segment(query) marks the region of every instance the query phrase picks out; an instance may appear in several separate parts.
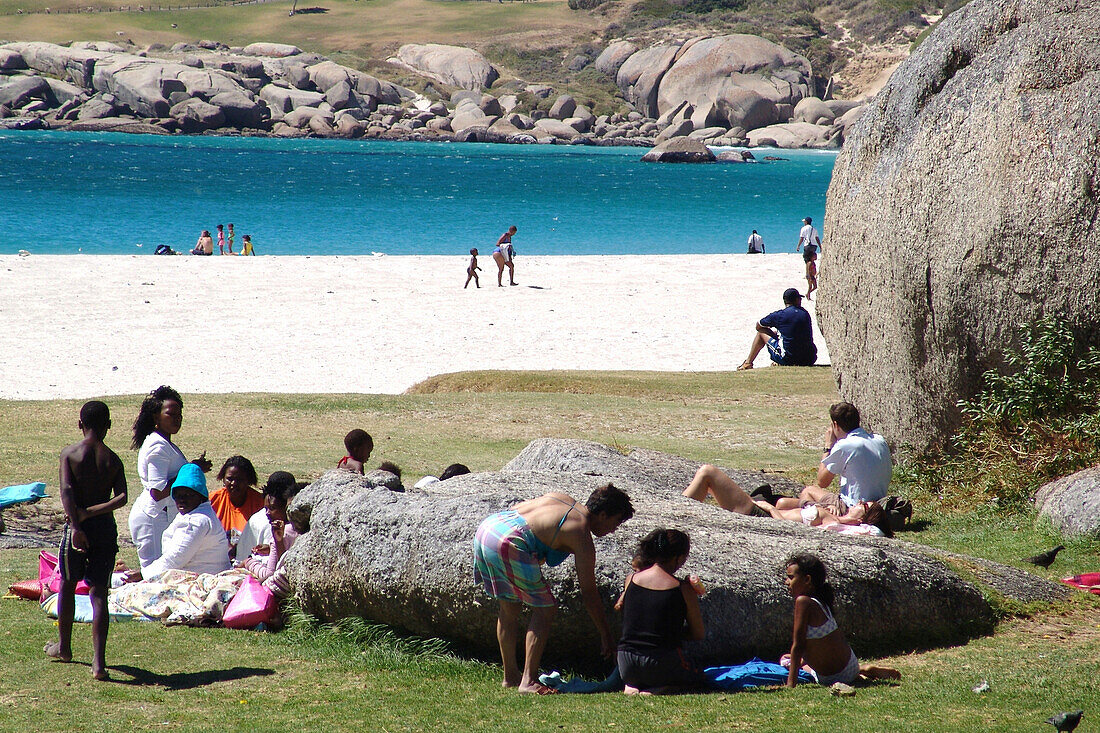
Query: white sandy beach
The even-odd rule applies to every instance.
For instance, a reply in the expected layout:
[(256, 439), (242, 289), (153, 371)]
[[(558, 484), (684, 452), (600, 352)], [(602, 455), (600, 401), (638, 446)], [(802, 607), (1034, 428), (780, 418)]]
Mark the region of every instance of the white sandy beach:
[[(497, 288), (493, 259), (480, 256), (482, 289), (463, 289), (467, 256), (310, 257), (0, 256), (0, 399), (47, 399), (142, 393), (166, 383), (185, 393), (270, 392), (303, 393), (399, 393), (433, 374), (478, 369), (559, 369), (709, 371), (733, 370), (745, 358), (756, 320), (781, 306), (781, 291), (790, 286), (805, 290), (802, 258), (794, 253), (758, 256), (733, 254), (666, 256), (533, 256), (516, 258), (516, 287)], [(828, 354), (815, 322), (820, 363), (828, 363)], [(766, 353), (757, 358), (757, 368), (768, 365)]]

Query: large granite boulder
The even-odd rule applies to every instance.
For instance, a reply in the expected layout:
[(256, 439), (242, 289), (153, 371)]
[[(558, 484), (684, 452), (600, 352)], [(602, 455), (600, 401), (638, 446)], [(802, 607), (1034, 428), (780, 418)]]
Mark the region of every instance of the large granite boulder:
[(0, 71), (9, 71), (26, 69), (27, 65), (21, 54), (14, 49), (0, 48)]
[(4, 105), (10, 109), (17, 109), (23, 107), (33, 100), (49, 101), (54, 102), (54, 96), (51, 88), (46, 79), (36, 76), (18, 76), (4, 83), (4, 78), (0, 76), (0, 105)]
[(267, 42), (256, 42), (245, 46), (242, 50), (243, 55), (258, 56), (276, 58), (284, 58), (301, 55), (303, 50), (293, 45)]
[(642, 161), (647, 162), (682, 163), (700, 163), (716, 161), (715, 154), (700, 140), (689, 137), (674, 137), (658, 144), (642, 156)]
[(1049, 483), (1040, 488), (1034, 498), (1038, 516), (1048, 518), (1055, 527), (1068, 536), (1100, 535), (1100, 466), (1083, 470)]
[(497, 70), (478, 52), (468, 48), (436, 44), (407, 44), (400, 47), (396, 56), (388, 61), (445, 84), (463, 89), (478, 90), (490, 87), (499, 76)]
[[(734, 34), (724, 36), (692, 39), (683, 44), (660, 44), (634, 53), (619, 68), (616, 81), (622, 93), (644, 114), (654, 118), (685, 102), (696, 109), (711, 104), (718, 116), (706, 123), (745, 127), (744, 120), (721, 117), (722, 110), (739, 107), (747, 102), (739, 95), (748, 90), (775, 104), (794, 104), (812, 93), (812, 69), (805, 58), (765, 39), (752, 35)], [(767, 117), (763, 124), (779, 120)]]
[(1032, 0), (975, 0), (947, 17), (896, 71), (882, 91), (865, 106), (837, 160), (827, 198), (818, 311), (841, 395), (859, 406), (870, 422), (893, 443), (920, 450), (945, 443), (960, 423), (959, 402), (980, 390), (984, 370), (1005, 368), (1004, 351), (1017, 344), (1021, 326), (1049, 316), (1068, 324), (1083, 341), (1100, 344), (1100, 247), (1090, 245), (1100, 240), (1100, 3), (1095, 0), (1069, 4)]
[[(754, 654), (775, 657), (789, 646), (791, 601), (782, 581), (784, 560), (796, 551), (813, 551), (827, 563), (838, 598), (837, 617), (858, 652), (892, 651), (959, 642), (992, 629), (996, 617), (982, 588), (1027, 601), (1062, 599), (1069, 590), (1020, 570), (892, 540), (844, 536), (792, 522), (745, 517), (682, 497), (680, 493), (698, 464), (646, 450), (620, 456), (603, 446), (575, 441), (537, 441), (500, 472), (457, 477), (416, 492), (395, 493), (364, 477), (341, 471), (331, 471), (300, 493), (290, 508), (291, 516), (311, 526), (288, 555), (287, 567), (303, 608), (328, 620), (355, 615), (398, 626), (421, 635), (446, 638), (490, 658), (496, 657), (496, 606), (472, 580), (472, 539), (479, 522), (489, 514), (549, 491), (562, 491), (580, 499), (609, 480), (630, 494), (637, 515), (613, 534), (597, 540), (596, 578), (608, 612), (621, 587), (639, 538), (655, 526), (677, 527), (692, 535), (692, 553), (685, 571), (700, 574), (710, 592), (701, 600), (708, 638), (687, 648), (700, 662), (738, 662)], [(598, 640), (582, 603), (571, 561), (546, 570), (560, 608), (545, 659), (547, 665), (598, 663)]]
[(813, 124), (805, 122), (792, 122), (771, 125), (748, 131), (746, 135), (750, 145), (773, 144), (777, 147), (789, 149), (806, 148), (822, 149), (838, 147), (841, 141), (837, 134), (840, 128), (835, 129), (831, 126)]
[(613, 42), (599, 54), (594, 63), (595, 68), (602, 73), (615, 79), (619, 69), (626, 60), (638, 50), (634, 44), (626, 40)]

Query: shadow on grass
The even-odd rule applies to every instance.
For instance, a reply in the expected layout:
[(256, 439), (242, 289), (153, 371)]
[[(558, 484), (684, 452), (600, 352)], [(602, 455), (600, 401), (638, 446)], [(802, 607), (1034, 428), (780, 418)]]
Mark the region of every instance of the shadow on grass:
[(323, 7), (307, 7), (305, 8), (296, 9), (293, 14), (295, 15), (312, 14), (324, 14), (328, 12), (328, 9)]
[(169, 691), (189, 690), (219, 682), (232, 681), (254, 676), (267, 676), (275, 674), (275, 670), (262, 668), (237, 667), (223, 670), (209, 670), (165, 675), (126, 665), (110, 665), (110, 670), (130, 675), (133, 679), (128, 680), (112, 678), (113, 682), (126, 685), (149, 686), (161, 686)]

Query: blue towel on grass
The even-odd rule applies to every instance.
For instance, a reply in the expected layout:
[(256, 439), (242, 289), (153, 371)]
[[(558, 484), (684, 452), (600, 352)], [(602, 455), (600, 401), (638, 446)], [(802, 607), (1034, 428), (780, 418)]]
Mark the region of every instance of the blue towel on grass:
[(42, 482), (36, 482), (20, 485), (16, 485), (0, 488), (0, 510), (17, 504), (36, 501), (47, 496), (45, 492), (46, 484)]
[[(765, 686), (773, 686), (786, 684), (789, 673), (787, 669), (776, 663), (762, 661), (758, 658), (754, 658), (742, 665), (722, 666), (705, 668), (704, 673), (712, 685), (721, 690), (731, 692)], [(816, 683), (815, 678), (800, 669), (798, 677), (799, 683)]]

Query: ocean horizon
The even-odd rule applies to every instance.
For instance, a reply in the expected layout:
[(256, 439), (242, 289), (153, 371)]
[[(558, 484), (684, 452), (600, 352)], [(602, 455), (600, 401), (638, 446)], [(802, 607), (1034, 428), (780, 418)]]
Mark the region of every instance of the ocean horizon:
[(753, 228), (761, 234), (769, 253), (794, 252), (802, 217), (812, 216), (819, 231), (836, 152), (752, 149), (756, 164), (642, 164), (643, 148), (197, 136), (165, 136), (47, 131), (0, 131), (0, 254), (150, 254), (163, 243), (182, 253), (191, 250), (202, 230), (234, 222), (237, 252), (243, 235), (250, 234), (259, 255), (456, 255), (475, 247), (488, 256), (500, 234), (511, 224), (520, 229), (514, 241), (518, 255), (617, 255), (742, 253)]

